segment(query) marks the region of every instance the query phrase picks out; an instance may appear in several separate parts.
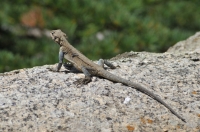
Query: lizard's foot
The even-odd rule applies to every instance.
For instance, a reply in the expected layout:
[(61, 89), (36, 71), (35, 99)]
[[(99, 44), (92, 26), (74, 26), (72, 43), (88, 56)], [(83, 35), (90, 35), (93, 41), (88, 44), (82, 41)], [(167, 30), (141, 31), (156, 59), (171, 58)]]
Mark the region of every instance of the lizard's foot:
[(57, 72), (56, 68), (52, 67), (50, 67), (46, 68), (50, 71), (55, 72)]
[(80, 78), (82, 79), (78, 79), (78, 80), (74, 82), (74, 84), (79, 85), (85, 85), (89, 83), (90, 81), (91, 83), (91, 78)]
[(115, 69), (116, 68), (113, 64), (106, 60), (100, 59), (99, 58), (98, 64), (104, 68), (104, 64), (111, 68), (111, 69)]

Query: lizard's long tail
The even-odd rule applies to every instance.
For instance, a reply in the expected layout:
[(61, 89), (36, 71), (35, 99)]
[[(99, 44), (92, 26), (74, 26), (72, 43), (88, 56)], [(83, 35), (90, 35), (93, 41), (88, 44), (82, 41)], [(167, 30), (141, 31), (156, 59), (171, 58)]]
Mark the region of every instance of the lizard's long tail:
[(129, 86), (138, 90), (149, 96), (155, 100), (162, 104), (167, 108), (176, 116), (184, 122), (186, 122), (184, 118), (179, 115), (167, 104), (160, 98), (150, 91), (145, 88), (139, 84), (134, 82), (129, 81), (120, 77), (108, 72), (109, 71), (103, 70), (105, 71), (102, 71), (101, 75), (102, 77), (114, 82), (119, 82), (125, 85)]

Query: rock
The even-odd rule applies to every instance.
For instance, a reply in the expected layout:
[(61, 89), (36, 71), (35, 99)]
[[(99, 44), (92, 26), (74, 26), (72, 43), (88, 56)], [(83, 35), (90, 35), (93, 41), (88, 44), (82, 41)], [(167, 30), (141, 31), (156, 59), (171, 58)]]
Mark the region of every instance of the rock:
[(197, 32), (196, 34), (188, 38), (187, 40), (181, 41), (177, 43), (173, 46), (168, 49), (167, 52), (173, 53), (188, 52), (194, 51), (195, 52), (200, 52), (200, 32)]
[(108, 71), (126, 79), (140, 83), (148, 89), (153, 92), (167, 103), (177, 112), (186, 119), (187, 123), (183, 122), (162, 105), (148, 96), (132, 88), (97, 77), (93, 77), (92, 82), (86, 85), (80, 86), (76, 86), (73, 82), (84, 76), (80, 73), (70, 73), (63, 68), (60, 72), (51, 72), (46, 68), (53, 67), (48, 65), (26, 69), (22, 69), (1, 74), (0, 77), (0, 131), (43, 131), (48, 132), (52, 131), (83, 132), (98, 132), (132, 131), (136, 132), (145, 131), (200, 131), (200, 84), (199, 80), (200, 76), (200, 52), (192, 52), (176, 54), (168, 52), (161, 54), (142, 52), (128, 52), (112, 59), (113, 64), (121, 66), (116, 69), (108, 69)]

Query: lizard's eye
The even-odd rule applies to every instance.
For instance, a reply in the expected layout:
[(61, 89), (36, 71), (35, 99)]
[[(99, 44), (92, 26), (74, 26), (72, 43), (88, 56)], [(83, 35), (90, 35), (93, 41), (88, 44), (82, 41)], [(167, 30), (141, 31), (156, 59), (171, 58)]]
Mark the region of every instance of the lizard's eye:
[(52, 39), (55, 39), (55, 35), (54, 37), (55, 32), (51, 31), (53, 32), (50, 32), (50, 35)]
[(51, 32), (51, 36), (52, 35), (56, 32)]

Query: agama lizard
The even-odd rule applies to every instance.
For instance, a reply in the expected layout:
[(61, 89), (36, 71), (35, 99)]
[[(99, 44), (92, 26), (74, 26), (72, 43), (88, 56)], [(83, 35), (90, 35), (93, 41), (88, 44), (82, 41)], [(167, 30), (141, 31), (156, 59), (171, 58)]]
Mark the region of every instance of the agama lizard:
[(59, 63), (58, 63), (56, 71), (59, 71), (63, 63), (63, 58), (67, 59), (77, 70), (84, 73), (85, 77), (84, 79), (80, 79), (79, 82), (86, 84), (91, 81), (91, 77), (93, 76), (97, 76), (102, 77), (111, 81), (121, 83), (127, 86), (129, 86), (138, 90), (149, 96), (165, 106), (167, 108), (176, 116), (183, 121), (186, 122), (184, 118), (182, 117), (177, 113), (167, 104), (160, 98), (150, 91), (145, 88), (141, 85), (137, 83), (129, 81), (113, 74), (109, 72), (104, 69), (104, 64), (113, 69), (115, 68), (115, 66), (106, 60), (100, 59), (100, 60), (97, 65), (94, 63), (85, 56), (71, 45), (67, 40), (67, 37), (65, 33), (64, 33), (59, 29), (57, 30), (52, 30), (50, 34), (52, 38), (55, 42), (59, 44), (60, 48), (59, 53)]

